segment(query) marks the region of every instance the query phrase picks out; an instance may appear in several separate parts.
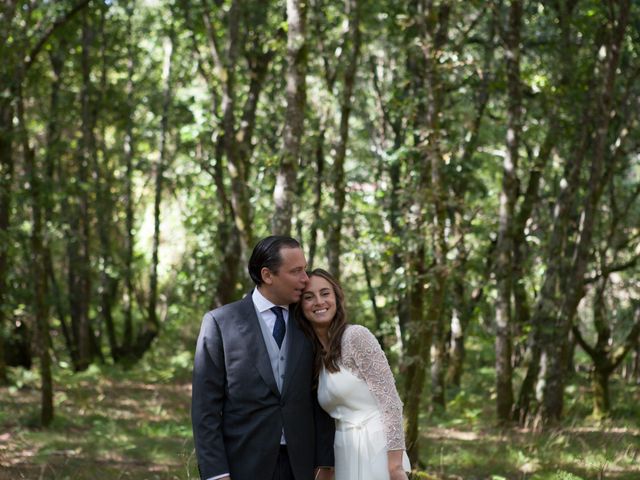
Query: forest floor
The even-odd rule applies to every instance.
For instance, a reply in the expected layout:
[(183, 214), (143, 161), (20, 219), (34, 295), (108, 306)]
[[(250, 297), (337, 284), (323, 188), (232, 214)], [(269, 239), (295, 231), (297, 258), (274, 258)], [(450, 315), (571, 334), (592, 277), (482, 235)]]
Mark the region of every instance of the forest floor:
[[(125, 372), (112, 368), (94, 368), (79, 374), (56, 372), (55, 421), (49, 429), (38, 428), (39, 393), (33, 373), (22, 371), (18, 386), (0, 388), (0, 480), (39, 479), (54, 480), (167, 479), (197, 479), (189, 414), (191, 386), (189, 380), (190, 354), (172, 358), (170, 367), (159, 369), (150, 365)], [(424, 470), (413, 477), (423, 479), (510, 479), (609, 479), (628, 480), (640, 478), (640, 418), (637, 414), (640, 401), (640, 387), (625, 388), (623, 407), (615, 412), (614, 419), (606, 422), (570, 421), (563, 427), (543, 434), (521, 429), (499, 429), (491, 426), (493, 403), (479, 388), (476, 393), (461, 392), (448, 404), (447, 412), (425, 418), (422, 441)], [(589, 413), (575, 410), (588, 407), (579, 402), (569, 403), (569, 415)]]

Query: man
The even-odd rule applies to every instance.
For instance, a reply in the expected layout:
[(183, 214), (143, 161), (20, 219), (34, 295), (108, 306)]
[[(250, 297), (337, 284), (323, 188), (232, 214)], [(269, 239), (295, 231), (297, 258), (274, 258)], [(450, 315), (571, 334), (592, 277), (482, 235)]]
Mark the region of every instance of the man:
[(299, 328), (290, 312), (290, 305), (299, 301), (307, 281), (305, 257), (299, 243), (291, 237), (271, 236), (260, 241), (255, 247), (249, 262), (249, 273), (257, 287), (241, 301), (225, 305), (204, 315), (197, 344), (194, 366), (192, 400), (192, 421), (198, 465), (202, 480), (222, 479), (241, 480), (292, 480), (331, 479), (333, 460), (333, 421), (317, 404), (316, 393), (312, 388), (313, 353), (311, 343)]

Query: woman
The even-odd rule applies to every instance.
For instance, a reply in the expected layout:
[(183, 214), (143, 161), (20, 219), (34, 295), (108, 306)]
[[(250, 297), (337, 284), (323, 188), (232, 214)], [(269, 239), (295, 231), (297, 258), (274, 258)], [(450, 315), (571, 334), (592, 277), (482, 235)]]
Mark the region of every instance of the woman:
[(309, 279), (296, 312), (296, 316), (301, 326), (315, 344), (319, 404), (336, 420), (336, 432), (334, 444), (336, 480), (408, 480), (405, 471), (411, 470), (405, 450), (402, 422), (402, 407), (388, 362), (376, 339), (365, 327), (347, 324), (344, 303), (343, 291), (330, 274), (322, 269), (316, 269), (308, 274)]

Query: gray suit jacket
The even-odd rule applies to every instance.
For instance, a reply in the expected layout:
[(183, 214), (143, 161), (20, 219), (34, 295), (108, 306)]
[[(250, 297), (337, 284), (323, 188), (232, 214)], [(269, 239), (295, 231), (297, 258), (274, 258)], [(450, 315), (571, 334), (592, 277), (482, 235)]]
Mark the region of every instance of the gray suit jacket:
[(313, 352), (311, 344), (291, 317), (288, 322), (287, 334), (288, 350), (281, 394), (278, 390), (251, 295), (247, 295), (244, 299), (209, 312), (203, 318), (195, 355), (192, 397), (192, 421), (198, 466), (202, 480), (229, 472), (233, 480), (270, 479), (275, 469), (283, 428), (286, 438), (291, 466), (296, 480), (311, 480), (314, 466), (333, 465), (333, 420), (318, 406), (316, 391), (312, 389)]

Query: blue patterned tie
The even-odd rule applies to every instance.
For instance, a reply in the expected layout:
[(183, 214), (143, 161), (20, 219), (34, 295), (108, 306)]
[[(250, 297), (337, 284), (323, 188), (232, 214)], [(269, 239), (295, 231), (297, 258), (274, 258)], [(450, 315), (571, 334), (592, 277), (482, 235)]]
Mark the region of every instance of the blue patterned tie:
[(270, 310), (275, 314), (276, 318), (275, 324), (273, 330), (273, 336), (277, 343), (280, 349), (285, 335), (286, 329), (285, 322), (283, 314), (283, 308), (278, 306), (273, 306)]

